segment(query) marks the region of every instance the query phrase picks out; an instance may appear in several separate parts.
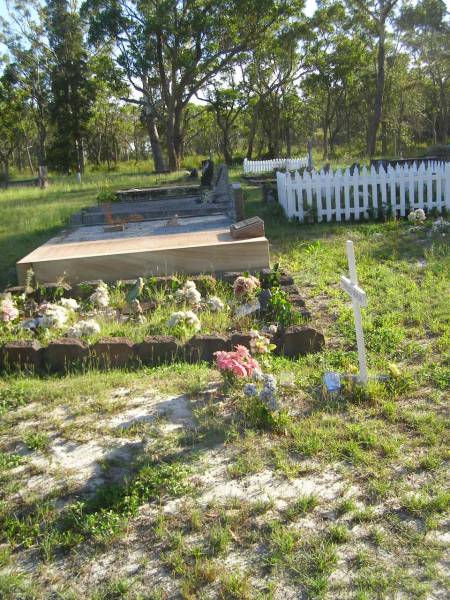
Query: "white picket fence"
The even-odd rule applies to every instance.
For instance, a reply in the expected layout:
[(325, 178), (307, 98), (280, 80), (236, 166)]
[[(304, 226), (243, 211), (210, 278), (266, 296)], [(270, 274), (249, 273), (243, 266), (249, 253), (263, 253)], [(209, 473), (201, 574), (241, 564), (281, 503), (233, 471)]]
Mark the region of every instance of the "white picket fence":
[(293, 171), (297, 169), (303, 168), (308, 165), (308, 157), (304, 157), (302, 158), (295, 158), (277, 159), (257, 161), (250, 161), (244, 158), (244, 173), (260, 173), (272, 171), (277, 168), (280, 169), (284, 169)]
[(321, 222), (358, 220), (377, 215), (379, 209), (390, 210), (393, 214), (405, 216), (410, 209), (422, 208), (428, 210), (437, 209), (440, 213), (444, 207), (450, 210), (450, 163), (436, 163), (419, 165), (388, 167), (386, 172), (381, 166), (378, 173), (373, 166), (369, 171), (365, 166), (360, 171), (356, 168), (351, 175), (349, 168), (344, 171), (308, 173), (277, 173), (278, 200), (288, 218), (296, 218), (301, 222), (313, 219)]

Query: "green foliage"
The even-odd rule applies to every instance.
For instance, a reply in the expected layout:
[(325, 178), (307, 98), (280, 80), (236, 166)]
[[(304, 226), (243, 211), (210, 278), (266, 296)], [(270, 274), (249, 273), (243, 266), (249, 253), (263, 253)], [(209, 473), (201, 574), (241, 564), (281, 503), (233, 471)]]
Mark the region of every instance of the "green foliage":
[(150, 465), (141, 469), (138, 476), (133, 483), (131, 489), (131, 495), (135, 495), (142, 501), (148, 501), (162, 498), (165, 496), (179, 496), (187, 493), (190, 489), (190, 485), (186, 480), (189, 473), (189, 467), (180, 463), (159, 463), (161, 464)]
[(43, 452), (47, 450), (50, 444), (50, 439), (47, 433), (41, 432), (30, 432), (25, 435), (23, 439), (28, 449), (33, 450), (37, 450)]
[(294, 319), (292, 305), (286, 292), (279, 287), (271, 288), (271, 296), (269, 302), (268, 315), (268, 319), (272, 321), (280, 324), (280, 326), (285, 327), (291, 325)]
[(97, 194), (96, 199), (98, 204), (107, 203), (112, 203), (117, 201), (117, 196), (115, 192), (111, 190), (102, 190)]
[(10, 453), (0, 452), (0, 471), (14, 468), (20, 465), (23, 461), (23, 457), (20, 455)]

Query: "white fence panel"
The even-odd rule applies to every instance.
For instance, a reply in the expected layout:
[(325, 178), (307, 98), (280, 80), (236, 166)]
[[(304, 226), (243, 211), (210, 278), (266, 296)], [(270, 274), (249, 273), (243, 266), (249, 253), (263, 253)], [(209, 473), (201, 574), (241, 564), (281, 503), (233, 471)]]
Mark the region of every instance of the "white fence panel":
[(297, 170), (308, 166), (308, 157), (302, 157), (300, 158), (295, 158), (277, 159), (257, 161), (250, 161), (245, 158), (243, 165), (244, 169), (244, 173), (260, 173), (269, 172), (275, 169), (285, 169), (289, 171)]
[(376, 215), (381, 208), (404, 217), (410, 209), (425, 208), (429, 211), (435, 209), (441, 212), (444, 206), (450, 210), (450, 163), (434, 163), (418, 166), (414, 163), (410, 166), (388, 166), (386, 172), (381, 166), (378, 172), (373, 166), (369, 172), (364, 166), (360, 173), (356, 167), (351, 174), (348, 168), (344, 171), (311, 173), (277, 173), (278, 198), (288, 218), (296, 218), (301, 222), (315, 218), (319, 222), (324, 221), (358, 220)]

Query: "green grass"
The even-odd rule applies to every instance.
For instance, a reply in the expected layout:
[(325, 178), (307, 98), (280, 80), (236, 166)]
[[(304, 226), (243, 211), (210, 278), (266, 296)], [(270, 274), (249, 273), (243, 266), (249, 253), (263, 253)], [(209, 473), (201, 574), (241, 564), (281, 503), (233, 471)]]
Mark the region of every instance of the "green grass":
[[(325, 330), (327, 351), (292, 361), (279, 356), (268, 359), (268, 370), (292, 375), (293, 386), (280, 389), (281, 413), (270, 419), (256, 404), (245, 403), (239, 388), (224, 394), (204, 391), (219, 380), (218, 373), (206, 365), (181, 364), (125, 371), (73, 373), (62, 377), (50, 376), (8, 375), (0, 381), (0, 595), (11, 598), (107, 598), (271, 598), (284, 593), (284, 587), (300, 598), (427, 598), (436, 590), (444, 597), (450, 581), (441, 567), (445, 552), (441, 538), (449, 511), (448, 479), (449, 297), (449, 249), (446, 237), (432, 235), (429, 224), (414, 233), (402, 222), (300, 226), (286, 222), (275, 208), (261, 205), (258, 191), (246, 187), (248, 213), (264, 217), (273, 261), (292, 272), (313, 314), (313, 324)], [(93, 200), (98, 186), (150, 184), (151, 176), (89, 174), (82, 189), (60, 182), (42, 196), (38, 189), (1, 193), (0, 205), (8, 225), (0, 230), (2, 276), (14, 270), (14, 260), (48, 234), (42, 206), (47, 205), (50, 220), (57, 229), (70, 212)], [(339, 399), (326, 398), (320, 390), (324, 370), (353, 373), (357, 364), (351, 306), (338, 284), (340, 273), (347, 273), (345, 239), (355, 241), (359, 279), (369, 298), (369, 307), (362, 312), (371, 374), (391, 374), (387, 381), (373, 382), (366, 388), (348, 383)], [(137, 398), (186, 394), (190, 396), (195, 423), (190, 431), (166, 428), (171, 414), (152, 423), (140, 422), (126, 430), (104, 424), (111, 418), (132, 409)], [(105, 479), (92, 488), (74, 486), (69, 475), (52, 463), (52, 442), (58, 438), (77, 446), (90, 441), (104, 444), (106, 456), (99, 466)], [(241, 496), (225, 496), (219, 488), (213, 501), (203, 502), (203, 475), (214, 466), (214, 484), (244, 491)], [(295, 483), (298, 494), (281, 503), (256, 485), (270, 471), (274, 483), (271, 493)], [(126, 444), (133, 450), (130, 459), (115, 457), (114, 448)], [(105, 566), (98, 582), (85, 575), (100, 563)], [(136, 568), (130, 575), (124, 568), (130, 555)], [(16, 198), (18, 225), (9, 213)], [(41, 210), (24, 217), (35, 200)], [(42, 478), (49, 485), (33, 488)], [(29, 572), (31, 558), (38, 567)], [(154, 572), (163, 573), (156, 585)], [(153, 324), (163, 317), (156, 312)], [(31, 449), (22, 457), (24, 445)]]

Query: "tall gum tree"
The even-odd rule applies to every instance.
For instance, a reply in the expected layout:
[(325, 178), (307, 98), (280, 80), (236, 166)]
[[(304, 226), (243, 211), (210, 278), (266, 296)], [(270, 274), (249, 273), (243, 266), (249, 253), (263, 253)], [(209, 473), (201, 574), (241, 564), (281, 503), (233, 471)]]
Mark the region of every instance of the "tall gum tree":
[(195, 94), (236, 61), (244, 53), (260, 44), (269, 30), (282, 26), (304, 6), (303, 0), (87, 0), (82, 7), (83, 14), (89, 17), (92, 42), (98, 43), (109, 37), (115, 39), (117, 47), (117, 59), (125, 70), (132, 86), (146, 98), (146, 109), (150, 119), (158, 120), (164, 117), (169, 169), (174, 170), (179, 169), (183, 144), (183, 113)]
[(367, 152), (372, 158), (376, 153), (377, 137), (383, 114), (383, 105), (386, 74), (386, 48), (387, 26), (389, 20), (393, 19), (395, 9), (400, 0), (346, 0), (347, 4), (350, 8), (361, 21), (365, 21), (367, 29), (377, 38), (377, 52), (376, 85), (373, 107), (367, 142)]
[(450, 118), (450, 28), (449, 13), (445, 4), (442, 0), (422, 0), (413, 6), (409, 5), (404, 6), (397, 22), (403, 34), (403, 40), (408, 49), (412, 51), (419, 70), (427, 75), (431, 84), (427, 87), (430, 89), (432, 98), (431, 102), (434, 106), (431, 119), (432, 125), (433, 142), (446, 144), (447, 140)]
[(7, 48), (10, 62), (8, 68), (13, 75), (15, 84), (23, 93), (27, 101), (31, 116), (37, 131), (37, 157), (39, 167), (46, 169), (47, 161), (46, 148), (48, 125), (48, 108), (50, 81), (50, 74), (51, 54), (47, 44), (44, 28), (42, 7), (37, 0), (18, 0), (7, 4), (8, 18), (0, 18), (1, 29), (0, 40)]

